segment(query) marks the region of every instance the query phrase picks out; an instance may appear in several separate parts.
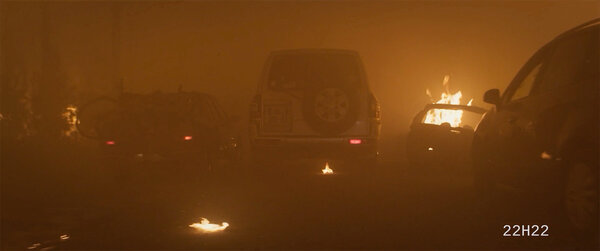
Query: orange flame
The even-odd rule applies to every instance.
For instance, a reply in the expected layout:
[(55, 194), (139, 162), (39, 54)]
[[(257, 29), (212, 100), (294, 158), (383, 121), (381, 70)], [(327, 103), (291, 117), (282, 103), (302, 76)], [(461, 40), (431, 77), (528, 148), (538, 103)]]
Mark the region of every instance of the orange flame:
[(68, 105), (65, 109), (63, 113), (61, 114), (62, 116), (65, 120), (67, 124), (68, 128), (66, 128), (63, 132), (65, 136), (72, 136), (77, 130), (77, 124), (76, 126), (77, 120), (77, 107), (73, 105)]
[[(444, 123), (449, 123), (451, 127), (456, 127), (460, 126), (463, 113), (463, 110), (437, 109), (432, 109), (428, 111), (423, 123), (430, 124), (440, 125)], [(440, 99), (433, 103), (440, 104), (447, 104), (460, 105), (460, 100), (462, 96), (461, 90), (453, 94), (450, 93), (448, 88), (449, 74), (444, 77), (443, 85), (445, 88), (445, 92), (442, 93)], [(426, 94), (431, 97), (431, 92), (427, 89)], [(466, 104), (471, 107), (472, 99)]]
[(201, 218), (201, 222), (199, 223), (194, 223), (188, 226), (194, 228), (203, 232), (215, 232), (222, 231), (228, 227), (230, 225), (226, 222), (223, 222), (221, 225), (217, 224), (210, 223), (206, 218)]
[(329, 167), (328, 161), (327, 163), (326, 161), (325, 168), (321, 170), (324, 175), (333, 174), (333, 170)]

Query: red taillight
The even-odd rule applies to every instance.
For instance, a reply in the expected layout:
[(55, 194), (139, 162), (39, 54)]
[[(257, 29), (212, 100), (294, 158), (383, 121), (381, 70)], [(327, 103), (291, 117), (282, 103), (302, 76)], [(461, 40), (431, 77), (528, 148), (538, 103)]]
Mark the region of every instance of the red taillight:
[(115, 145), (115, 141), (106, 141), (105, 144), (108, 145)]
[(360, 139), (351, 139), (350, 138), (349, 143), (354, 145), (361, 144), (362, 142), (362, 140)]
[(184, 136), (184, 140), (188, 141), (191, 140), (192, 140), (192, 136)]

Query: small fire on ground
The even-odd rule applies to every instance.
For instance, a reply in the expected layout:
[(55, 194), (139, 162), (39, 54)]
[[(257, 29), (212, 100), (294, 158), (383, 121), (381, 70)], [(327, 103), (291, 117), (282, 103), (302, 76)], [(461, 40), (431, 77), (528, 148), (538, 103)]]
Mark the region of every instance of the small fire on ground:
[(326, 161), (325, 168), (321, 170), (324, 175), (326, 175), (333, 174), (333, 170), (329, 167), (328, 161), (327, 163)]
[(212, 223), (210, 223), (208, 219), (202, 217), (200, 223), (194, 223), (188, 226), (195, 229), (206, 233), (223, 231), (225, 229), (230, 225), (226, 222), (223, 222), (221, 225)]

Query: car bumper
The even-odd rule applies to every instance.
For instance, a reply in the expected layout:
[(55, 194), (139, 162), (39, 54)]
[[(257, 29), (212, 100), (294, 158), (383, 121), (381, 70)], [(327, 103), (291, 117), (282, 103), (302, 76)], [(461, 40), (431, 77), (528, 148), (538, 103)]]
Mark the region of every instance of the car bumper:
[(406, 147), (408, 159), (413, 163), (428, 164), (463, 164), (469, 161), (472, 137), (473, 138), (472, 134), (441, 133), (435, 130), (429, 131), (425, 131), (421, 130), (416, 132), (412, 131), (408, 134)]
[(136, 158), (134, 159), (146, 158), (149, 156), (160, 156), (161, 158), (176, 159), (197, 157), (205, 154), (204, 146), (189, 144), (173, 144), (171, 145), (166, 145), (158, 147), (123, 145), (102, 145), (103, 155), (109, 158)]
[[(281, 137), (258, 137), (252, 140), (252, 146), (255, 154), (269, 154), (273, 156), (300, 157), (314, 157), (365, 158), (375, 158), (377, 155), (377, 138), (359, 137), (333, 138), (303, 138)], [(360, 144), (356, 141), (360, 139)]]

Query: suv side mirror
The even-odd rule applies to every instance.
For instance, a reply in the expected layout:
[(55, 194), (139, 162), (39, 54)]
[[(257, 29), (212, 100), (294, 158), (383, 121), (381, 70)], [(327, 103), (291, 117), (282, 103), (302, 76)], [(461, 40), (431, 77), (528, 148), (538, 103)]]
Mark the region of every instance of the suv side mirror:
[(490, 104), (498, 105), (500, 102), (500, 91), (497, 89), (490, 89), (484, 93), (483, 101)]

